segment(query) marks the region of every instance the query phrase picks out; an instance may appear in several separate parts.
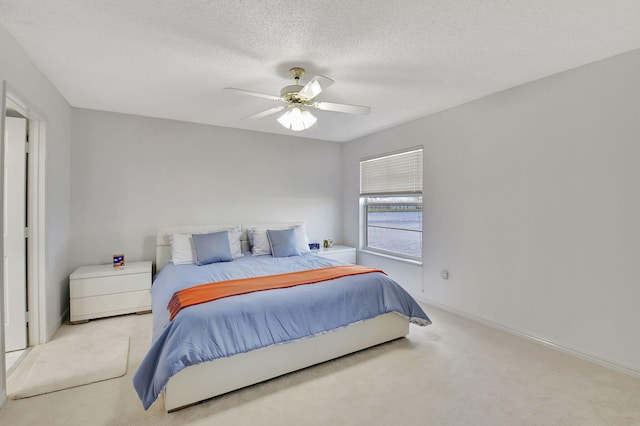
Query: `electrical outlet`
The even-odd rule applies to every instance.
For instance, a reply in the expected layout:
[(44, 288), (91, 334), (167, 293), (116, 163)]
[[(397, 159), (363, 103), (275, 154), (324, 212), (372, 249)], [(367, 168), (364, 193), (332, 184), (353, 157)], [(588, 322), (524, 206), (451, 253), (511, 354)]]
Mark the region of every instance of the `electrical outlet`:
[(442, 279), (447, 280), (448, 280), (449, 276), (449, 274), (448, 270), (444, 269), (443, 269), (440, 274)]

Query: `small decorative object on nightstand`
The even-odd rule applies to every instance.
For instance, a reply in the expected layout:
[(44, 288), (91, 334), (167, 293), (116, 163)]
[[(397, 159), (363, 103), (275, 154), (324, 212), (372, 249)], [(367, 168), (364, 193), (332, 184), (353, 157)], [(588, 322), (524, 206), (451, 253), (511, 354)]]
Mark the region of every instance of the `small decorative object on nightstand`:
[(124, 254), (114, 254), (113, 257), (113, 267), (116, 268), (123, 267), (125, 264), (125, 259)]
[(356, 263), (356, 249), (352, 247), (340, 245), (332, 245), (332, 247), (328, 248), (321, 247), (317, 254), (325, 257), (340, 261), (347, 263), (354, 264)]
[(90, 319), (130, 313), (148, 313), (151, 309), (151, 301), (150, 294), (152, 261), (143, 261), (141, 262), (131, 262), (122, 267), (116, 268), (109, 264), (80, 267), (70, 275), (70, 320), (72, 324), (86, 322)]

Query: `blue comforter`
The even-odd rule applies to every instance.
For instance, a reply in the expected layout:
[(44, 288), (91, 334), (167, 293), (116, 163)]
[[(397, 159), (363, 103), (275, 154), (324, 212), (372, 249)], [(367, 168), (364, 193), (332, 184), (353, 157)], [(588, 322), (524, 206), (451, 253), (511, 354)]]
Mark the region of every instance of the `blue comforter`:
[(261, 348), (312, 336), (390, 312), (396, 312), (418, 325), (427, 325), (432, 322), (410, 295), (394, 281), (382, 273), (372, 273), (341, 278), (320, 283), (234, 296), (182, 309), (173, 321), (169, 321), (168, 301), (176, 291), (205, 283), (335, 266), (341, 263), (313, 254), (282, 258), (267, 256), (253, 256), (249, 254), (239, 260), (202, 266), (170, 264), (163, 268), (154, 281), (152, 288), (153, 334), (152, 344), (133, 379), (134, 386), (146, 410), (155, 401), (171, 376), (188, 366)]

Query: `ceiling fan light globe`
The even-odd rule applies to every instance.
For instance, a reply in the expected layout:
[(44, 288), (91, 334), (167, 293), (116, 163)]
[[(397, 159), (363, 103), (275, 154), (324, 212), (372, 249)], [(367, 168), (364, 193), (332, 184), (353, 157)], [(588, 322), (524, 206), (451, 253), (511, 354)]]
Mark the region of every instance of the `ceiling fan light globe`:
[(297, 131), (301, 131), (309, 128), (317, 122), (317, 118), (308, 111), (296, 106), (289, 109), (276, 120), (284, 127), (290, 130)]
[(303, 110), (301, 114), (301, 118), (305, 129), (307, 129), (311, 127), (316, 124), (317, 120), (317, 119), (311, 112), (307, 110)]
[(305, 128), (302, 116), (302, 111), (299, 107), (295, 107), (290, 110), (290, 125), (291, 130), (296, 131), (301, 131), (305, 129)]
[(301, 121), (302, 115), (302, 111), (300, 107), (296, 106), (290, 109), (290, 116), (292, 121)]
[(277, 120), (282, 126), (288, 129), (291, 129), (291, 111), (287, 109)]
[(305, 130), (304, 124), (301, 122), (293, 122), (291, 126), (291, 130), (294, 131), (301, 131)]

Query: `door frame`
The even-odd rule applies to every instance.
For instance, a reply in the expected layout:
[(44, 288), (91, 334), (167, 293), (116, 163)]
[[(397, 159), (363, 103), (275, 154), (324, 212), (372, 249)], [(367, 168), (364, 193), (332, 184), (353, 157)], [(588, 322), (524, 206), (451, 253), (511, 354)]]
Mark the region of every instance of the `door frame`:
[(44, 286), (45, 260), (45, 164), (45, 123), (39, 114), (11, 90), (11, 86), (7, 83), (5, 102), (5, 116), (6, 110), (13, 109), (28, 119), (29, 159), (27, 169), (27, 226), (29, 230), (29, 237), (27, 241), (27, 303), (29, 307), (28, 312), (28, 346), (34, 346), (46, 342), (46, 295)]

